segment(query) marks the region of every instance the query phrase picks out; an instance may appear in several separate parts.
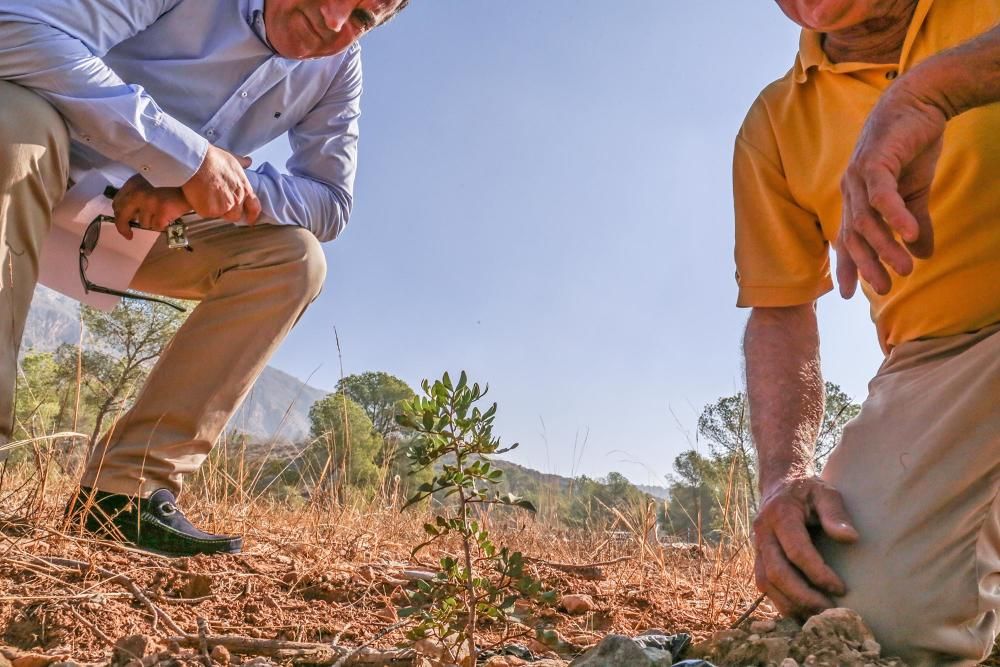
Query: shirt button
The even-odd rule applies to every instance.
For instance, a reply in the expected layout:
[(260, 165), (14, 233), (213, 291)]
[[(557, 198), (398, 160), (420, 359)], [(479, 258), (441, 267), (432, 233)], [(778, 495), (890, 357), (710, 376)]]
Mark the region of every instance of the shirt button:
[(248, 97), (248, 92), (245, 91), (241, 93), (241, 97), (244, 98)]
[(893, 80), (898, 77), (899, 72), (896, 70), (891, 70), (887, 72), (886, 71), (885, 78), (888, 80)]
[(210, 129), (205, 133), (209, 136), (214, 136), (215, 134), (215, 133), (214, 129)]
[(149, 172), (150, 170), (149, 166), (147, 165), (142, 165), (141, 169), (142, 169), (143, 172)]

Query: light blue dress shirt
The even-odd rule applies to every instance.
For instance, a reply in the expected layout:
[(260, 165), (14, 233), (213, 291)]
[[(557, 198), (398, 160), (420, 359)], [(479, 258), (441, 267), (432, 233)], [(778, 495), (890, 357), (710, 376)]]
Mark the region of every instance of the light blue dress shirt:
[(244, 156), (287, 131), (293, 152), (284, 174), (267, 162), (246, 171), (263, 207), (261, 223), (301, 225), (323, 241), (335, 239), (347, 222), (353, 201), (362, 79), (359, 45), (335, 56), (300, 61), (285, 59), (270, 49), (264, 28), (262, 0), (5, 0), (0, 6), (0, 78), (34, 89), (65, 117), (72, 137), (71, 176), (93, 169), (142, 174), (153, 186), (182, 186), (199, 168), (209, 143)]

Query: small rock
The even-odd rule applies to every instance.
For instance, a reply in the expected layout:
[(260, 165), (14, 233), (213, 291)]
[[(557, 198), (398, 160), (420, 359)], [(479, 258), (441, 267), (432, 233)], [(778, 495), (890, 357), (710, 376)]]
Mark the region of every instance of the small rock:
[(149, 653), (153, 645), (153, 641), (150, 637), (140, 634), (136, 634), (120, 638), (115, 644), (112, 653), (111, 663), (116, 666), (125, 665), (134, 660), (139, 662), (139, 667), (141, 667), (141, 659)]
[(242, 667), (271, 667), (276, 664), (267, 658), (263, 657), (256, 657), (242, 663)]
[(194, 599), (208, 596), (212, 594), (213, 580), (211, 576), (204, 574), (190, 574), (180, 593), (181, 597), (188, 599)]
[(862, 643), (861, 650), (862, 655), (869, 657), (878, 657), (881, 652), (881, 647), (879, 643), (873, 639), (866, 639)]
[(518, 667), (529, 664), (524, 660), (515, 656), (506, 655), (504, 656), (494, 656), (490, 658), (484, 663), (484, 667)]
[(536, 639), (532, 638), (527, 640), (526, 645), (529, 650), (533, 653), (538, 654), (543, 654), (547, 653), (551, 650), (549, 646)]
[(17, 656), (10, 660), (12, 667), (47, 667), (53, 663), (65, 660), (68, 656), (65, 655), (55, 656), (33, 653), (30, 653)]
[(761, 635), (767, 634), (776, 630), (777, 624), (773, 619), (765, 619), (763, 620), (758, 620), (751, 623), (750, 628), (750, 633)]
[[(443, 662), (449, 658), (448, 653), (448, 649), (438, 639), (425, 638), (416, 641), (413, 645), (413, 649), (419, 654), (426, 656), (437, 662)], [(457, 657), (460, 663), (468, 654), (468, 643), (463, 641), (457, 648), (459, 654)], [(454, 646), (455, 642), (455, 636), (453, 635), (446, 638), (447, 646)]]
[(609, 635), (594, 648), (570, 663), (571, 667), (605, 667), (612, 665), (619, 667), (670, 667), (673, 663), (673, 657), (669, 652), (650, 648), (644, 649), (631, 639), (621, 635)]
[(591, 595), (581, 594), (569, 594), (562, 596), (559, 602), (559, 607), (572, 615), (581, 615), (595, 610), (597, 606)]
[(213, 661), (221, 665), (229, 665), (231, 661), (231, 655), (228, 649), (224, 646), (220, 645), (215, 645), (210, 652), (210, 656)]
[(779, 667), (800, 667), (798, 662), (792, 658), (787, 658), (782, 661)]

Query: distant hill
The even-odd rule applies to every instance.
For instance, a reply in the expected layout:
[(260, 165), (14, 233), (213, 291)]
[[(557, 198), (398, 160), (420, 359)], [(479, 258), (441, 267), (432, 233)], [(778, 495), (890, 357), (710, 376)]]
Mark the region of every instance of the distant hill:
[[(296, 448), (283, 445), (306, 438), (310, 428), (308, 413), (313, 403), (326, 396), (329, 391), (311, 386), (283, 371), (267, 366), (255, 384), (248, 397), (229, 423), (228, 429), (245, 433), (273, 454), (294, 455)], [(29, 351), (52, 351), (64, 343), (76, 344), (81, 336), (77, 302), (40, 285), (36, 291), (27, 323), (21, 353)], [(508, 488), (521, 492), (527, 489), (558, 489), (561, 493), (570, 490), (574, 482), (572, 478), (542, 472), (507, 461), (495, 460), (496, 467), (505, 471)], [(640, 490), (656, 498), (667, 498), (668, 490), (662, 487), (639, 485)], [(270, 447), (272, 443), (279, 445), (275, 450)]]
[[(309, 430), (308, 410), (313, 403), (327, 395), (328, 391), (310, 386), (288, 374), (269, 366), (263, 372), (246, 400), (231, 421), (228, 428), (246, 433), (257, 439), (287, 441), (293, 441), (305, 437)], [(36, 290), (22, 344), (22, 351), (53, 351), (62, 343), (76, 344), (79, 340), (80, 330), (77, 302), (40, 285)]]

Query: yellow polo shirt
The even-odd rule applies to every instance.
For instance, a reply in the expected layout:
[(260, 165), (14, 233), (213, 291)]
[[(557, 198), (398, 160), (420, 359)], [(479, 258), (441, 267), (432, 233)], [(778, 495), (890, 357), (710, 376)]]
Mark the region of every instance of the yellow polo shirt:
[[(734, 163), (738, 305), (742, 307), (777, 307), (809, 303), (832, 289), (830, 252), (840, 226), (842, 203), (839, 185), (864, 122), (877, 99), (895, 78), (929, 56), (988, 30), (1000, 21), (1000, 0), (920, 0), (905, 40), (899, 64), (831, 63), (821, 48), (820, 34), (803, 31), (797, 61), (789, 73), (763, 90), (747, 115), (736, 141)], [(916, 260), (913, 274), (904, 278), (893, 275), (893, 289), (882, 297), (863, 284), (883, 349), (914, 339), (945, 336), (975, 330), (1000, 321), (1000, 105), (990, 105), (963, 114), (950, 121), (931, 196), (931, 211), (935, 233), (935, 253), (929, 260)]]

